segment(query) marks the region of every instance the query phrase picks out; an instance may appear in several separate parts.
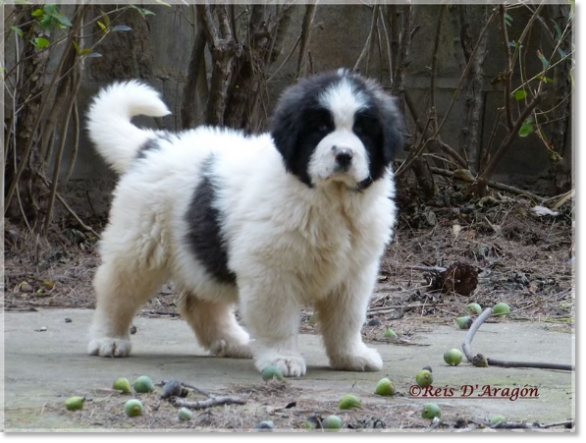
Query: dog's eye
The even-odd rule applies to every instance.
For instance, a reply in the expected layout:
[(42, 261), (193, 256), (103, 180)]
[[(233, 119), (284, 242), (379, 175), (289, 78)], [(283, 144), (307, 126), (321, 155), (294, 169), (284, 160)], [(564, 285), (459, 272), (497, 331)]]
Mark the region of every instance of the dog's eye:
[(327, 124), (322, 124), (318, 126), (318, 131), (322, 133), (328, 132), (329, 128)]
[(363, 134), (365, 131), (363, 126), (359, 124), (358, 124), (354, 126), (354, 132), (357, 134)]

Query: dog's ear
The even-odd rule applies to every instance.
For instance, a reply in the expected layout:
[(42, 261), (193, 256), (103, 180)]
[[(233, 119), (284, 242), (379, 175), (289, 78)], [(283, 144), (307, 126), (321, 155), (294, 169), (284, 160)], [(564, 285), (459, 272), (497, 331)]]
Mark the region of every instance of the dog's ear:
[(279, 102), (271, 120), (270, 131), (276, 147), (282, 156), (286, 166), (290, 171), (290, 165), (295, 152), (295, 148), (298, 141), (299, 127), (300, 121), (299, 114), (300, 110), (294, 104), (294, 97), (286, 93)]
[(404, 145), (404, 136), (405, 126), (403, 117), (400, 112), (394, 98), (384, 93), (378, 94), (379, 102), (379, 110), (381, 117), (381, 123), (383, 131), (383, 149), (385, 164), (390, 164), (403, 149)]

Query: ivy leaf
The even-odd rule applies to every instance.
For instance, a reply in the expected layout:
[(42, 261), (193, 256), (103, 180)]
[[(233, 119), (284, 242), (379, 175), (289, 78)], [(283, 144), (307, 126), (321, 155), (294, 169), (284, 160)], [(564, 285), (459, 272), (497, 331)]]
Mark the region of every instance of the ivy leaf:
[(39, 24), (44, 30), (48, 30), (49, 31), (53, 29), (54, 28), (54, 24), (53, 19), (51, 16), (47, 15), (45, 15), (42, 19)]
[(43, 37), (33, 38), (32, 42), (36, 49), (42, 49), (50, 45), (50, 41), (47, 39)]
[(132, 31), (132, 28), (126, 25), (118, 25), (111, 28), (112, 33), (113, 32), (125, 32)]
[(533, 119), (530, 117), (524, 121), (518, 133), (519, 137), (526, 137), (533, 133), (534, 132)]
[(45, 13), (43, 9), (36, 9), (30, 14), (34, 17), (42, 17)]
[(521, 90), (516, 91), (514, 95), (516, 101), (521, 101), (527, 97), (527, 92), (523, 89), (519, 89)]
[(23, 37), (24, 33), (21, 28), (20, 28), (16, 26), (11, 26), (11, 30), (17, 34), (18, 36)]
[(149, 10), (144, 8), (140, 8), (136, 6), (131, 4), (130, 7), (136, 10), (140, 13), (143, 18), (146, 18), (147, 15), (156, 15), (155, 13)]
[(162, 5), (169, 7), (171, 7), (171, 5), (161, 0), (156, 0), (156, 2)]

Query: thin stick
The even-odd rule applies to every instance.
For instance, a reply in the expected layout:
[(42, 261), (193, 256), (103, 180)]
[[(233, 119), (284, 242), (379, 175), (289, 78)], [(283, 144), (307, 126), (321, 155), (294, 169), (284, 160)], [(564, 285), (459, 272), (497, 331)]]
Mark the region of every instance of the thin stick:
[[(529, 368), (552, 369), (571, 371), (574, 371), (574, 365), (552, 363), (530, 362), (519, 362), (498, 360), (487, 358), (488, 366)], [(474, 355), (471, 348), (471, 344), (474, 336), (480, 327), (492, 314), (492, 308), (487, 308), (472, 324), (468, 332), (462, 345), (463, 351), (468, 361), (472, 363), (475, 356)]]
[(215, 406), (220, 406), (227, 405), (231, 404), (242, 405), (246, 403), (246, 401), (239, 397), (223, 396), (216, 397), (212, 397), (206, 400), (198, 401), (188, 401), (180, 399), (174, 398), (172, 401), (173, 404), (180, 407), (185, 407), (191, 409), (197, 410), (202, 409), (206, 409)]

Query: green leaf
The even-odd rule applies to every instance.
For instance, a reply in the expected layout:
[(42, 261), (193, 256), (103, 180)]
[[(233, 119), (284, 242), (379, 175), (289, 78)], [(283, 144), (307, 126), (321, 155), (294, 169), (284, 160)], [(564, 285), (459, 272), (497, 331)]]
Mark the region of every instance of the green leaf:
[(171, 7), (171, 5), (162, 1), (163, 0), (156, 0), (156, 2), (162, 5), (169, 7)]
[(77, 55), (81, 55), (80, 47), (79, 46), (76, 41), (72, 41), (72, 43), (75, 49)]
[(554, 80), (548, 77), (541, 74), (540, 74), (535, 77), (541, 80), (546, 82), (547, 83), (554, 83)]
[(23, 37), (24, 33), (19, 27), (15, 26), (11, 26), (11, 30), (21, 37)]
[(516, 100), (517, 101), (521, 101), (527, 97), (527, 93), (524, 89), (520, 89), (515, 92), (514, 96)]
[(72, 27), (73, 25), (69, 18), (66, 16), (60, 13), (59, 13), (54, 16), (58, 21), (60, 23), (66, 27)]
[(43, 7), (44, 12), (49, 15), (55, 15), (57, 12), (57, 5), (55, 4), (48, 4)]
[(530, 117), (524, 121), (519, 131), (518, 135), (521, 137), (526, 137), (533, 133), (534, 132), (533, 119)]
[(46, 15), (40, 20), (39, 24), (43, 29), (47, 30), (51, 30), (55, 27), (53, 18), (49, 15)]
[(82, 56), (86, 56), (92, 53), (92, 52), (91, 48), (85, 48), (81, 50), (80, 55)]
[(97, 21), (97, 23), (102, 30), (103, 32), (107, 34), (109, 31), (108, 27), (103, 23), (101, 21)]
[(31, 15), (34, 17), (42, 17), (45, 13), (43, 9), (37, 9), (33, 11)]
[(47, 39), (43, 37), (33, 38), (32, 42), (36, 49), (42, 49), (50, 45), (50, 41)]
[(103, 19), (104, 22), (107, 27), (110, 27), (110, 23), (111, 24), (109, 16), (103, 11), (101, 9), (100, 13), (101, 12)]
[(513, 21), (513, 18), (507, 13), (505, 13), (505, 21), (507, 26), (511, 26)]
[(149, 10), (144, 8), (140, 8), (134, 5), (128, 5), (132, 8), (136, 10), (140, 13), (143, 18), (146, 18), (147, 15), (156, 15), (155, 13)]
[(542, 62), (543, 66), (544, 69), (548, 67), (549, 66), (549, 62), (544, 56), (541, 52), (542, 51), (537, 50), (537, 55), (541, 62)]
[(132, 28), (126, 25), (118, 25), (111, 28), (112, 33), (113, 32), (125, 32), (132, 31)]

